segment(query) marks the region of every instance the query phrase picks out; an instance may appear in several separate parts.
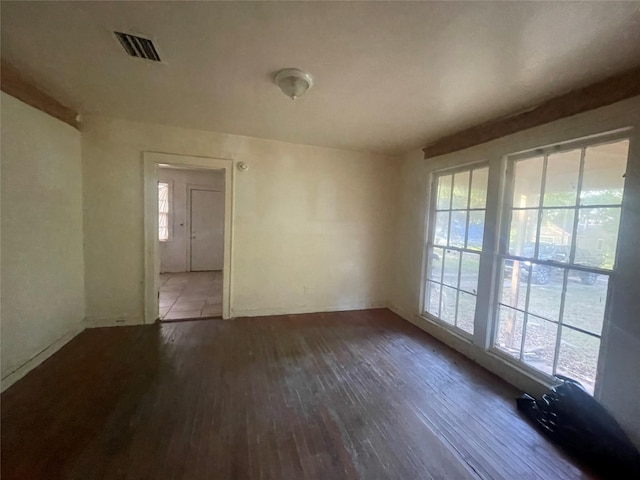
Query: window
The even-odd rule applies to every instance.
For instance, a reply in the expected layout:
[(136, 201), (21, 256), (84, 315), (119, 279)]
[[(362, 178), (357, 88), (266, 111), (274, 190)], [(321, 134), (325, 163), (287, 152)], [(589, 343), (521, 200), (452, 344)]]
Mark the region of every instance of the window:
[[(597, 140), (583, 141), (506, 157), (506, 171), (481, 165), (435, 172), (430, 204), (423, 313), (426, 317), (456, 331), (484, 349), (490, 349), (502, 358), (540, 376), (565, 375), (580, 381), (589, 391), (594, 392), (602, 332), (606, 319), (608, 294), (616, 255), (629, 141), (611, 135)], [(488, 191), (489, 174), (499, 184), (504, 193)], [(492, 219), (486, 226), (485, 236), (485, 216)], [(482, 279), (479, 272), (488, 272)]]
[(480, 254), (482, 250), (487, 189), (488, 167), (484, 167), (436, 175), (434, 186), (434, 219), (429, 242), (429, 267), (427, 273), (427, 283), (425, 309), (430, 315), (469, 334), (473, 334), (476, 305)]
[(158, 237), (160, 241), (168, 241), (169, 239), (169, 184), (160, 182), (158, 184), (158, 197), (159, 203), (158, 207), (159, 217), (159, 226)]
[(628, 147), (628, 140), (608, 144), (588, 146), (555, 153), (511, 160), (509, 167), (512, 187), (509, 211), (510, 221), (502, 236), (508, 239), (506, 250), (501, 256), (502, 265), (495, 347), (527, 365), (548, 374), (559, 373), (576, 379), (592, 392), (595, 384), (601, 336), (604, 322), (609, 278), (614, 266)]

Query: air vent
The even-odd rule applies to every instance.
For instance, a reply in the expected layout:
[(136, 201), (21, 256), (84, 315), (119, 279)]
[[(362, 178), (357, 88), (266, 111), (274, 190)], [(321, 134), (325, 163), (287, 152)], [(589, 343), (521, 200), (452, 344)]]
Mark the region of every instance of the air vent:
[(133, 35), (120, 32), (114, 32), (120, 43), (128, 55), (156, 62), (162, 62), (155, 47), (152, 41), (149, 39)]

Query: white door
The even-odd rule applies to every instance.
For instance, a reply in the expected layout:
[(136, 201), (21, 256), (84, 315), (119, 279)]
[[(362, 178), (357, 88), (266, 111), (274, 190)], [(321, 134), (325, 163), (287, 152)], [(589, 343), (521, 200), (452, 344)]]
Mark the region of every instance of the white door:
[(224, 222), (224, 192), (192, 189), (190, 201), (191, 208), (190, 237), (190, 271), (196, 271), (223, 270)]

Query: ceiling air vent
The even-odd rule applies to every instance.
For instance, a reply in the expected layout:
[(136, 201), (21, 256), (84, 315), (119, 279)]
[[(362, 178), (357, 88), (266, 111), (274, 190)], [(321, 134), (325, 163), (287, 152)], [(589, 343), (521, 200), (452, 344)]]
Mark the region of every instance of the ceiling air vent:
[(120, 43), (128, 55), (156, 62), (162, 62), (155, 47), (152, 41), (149, 39), (133, 35), (120, 32), (114, 32)]

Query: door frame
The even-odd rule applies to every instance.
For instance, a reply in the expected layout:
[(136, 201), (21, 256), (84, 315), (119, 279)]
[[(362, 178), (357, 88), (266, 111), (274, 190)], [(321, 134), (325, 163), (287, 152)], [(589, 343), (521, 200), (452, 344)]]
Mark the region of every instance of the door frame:
[(158, 237), (158, 197), (157, 189), (159, 164), (167, 164), (175, 167), (220, 170), (224, 171), (224, 196), (225, 200), (224, 217), (224, 244), (222, 308), (222, 318), (227, 319), (231, 318), (232, 306), (232, 281), (233, 201), (233, 182), (234, 178), (233, 159), (201, 157), (153, 152), (143, 152), (144, 216), (144, 324), (155, 323), (159, 317), (159, 310), (158, 299), (159, 293), (160, 249)]
[[(225, 191), (210, 185), (187, 184), (186, 187), (187, 191), (186, 208), (186, 219), (185, 223), (187, 239), (186, 246), (186, 255), (185, 264), (189, 272), (192, 272), (191, 257), (191, 192), (194, 190), (203, 190), (210, 191), (223, 192)], [(226, 195), (225, 197), (225, 205), (226, 203)], [(225, 232), (226, 234), (226, 227)]]

